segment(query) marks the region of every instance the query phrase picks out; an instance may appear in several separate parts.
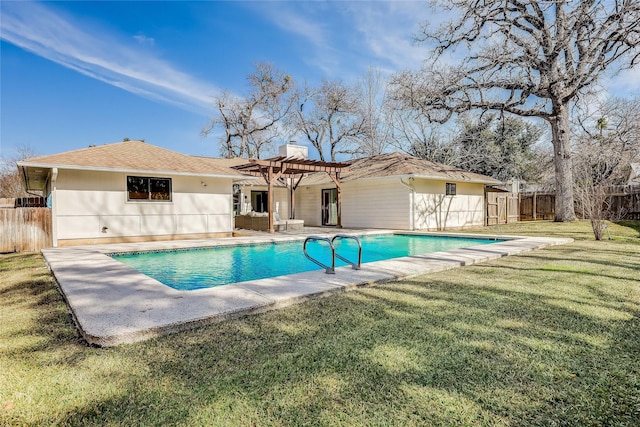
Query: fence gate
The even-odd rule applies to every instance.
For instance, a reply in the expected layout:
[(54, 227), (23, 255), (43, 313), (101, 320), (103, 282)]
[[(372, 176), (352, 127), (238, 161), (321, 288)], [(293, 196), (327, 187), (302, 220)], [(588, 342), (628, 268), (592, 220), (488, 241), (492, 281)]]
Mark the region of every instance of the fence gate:
[(486, 225), (491, 225), (504, 224), (518, 222), (519, 218), (519, 204), (517, 195), (512, 193), (492, 192), (486, 192)]

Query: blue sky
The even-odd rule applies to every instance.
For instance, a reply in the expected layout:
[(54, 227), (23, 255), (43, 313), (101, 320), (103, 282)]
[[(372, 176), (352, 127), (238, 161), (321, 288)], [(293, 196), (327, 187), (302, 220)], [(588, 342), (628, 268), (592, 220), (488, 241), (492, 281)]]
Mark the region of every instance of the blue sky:
[[(0, 23), (0, 155), (10, 157), (18, 146), (28, 146), (39, 154), (49, 154), (117, 141), (128, 137), (189, 154), (218, 156), (218, 139), (214, 136), (201, 138), (200, 133), (213, 114), (211, 100), (222, 88), (242, 96), (246, 89), (246, 77), (256, 62), (270, 62), (296, 79), (316, 84), (323, 78), (351, 83), (361, 77), (371, 65), (386, 73), (419, 67), (429, 48), (415, 45), (412, 40), (420, 22), (434, 17), (426, 2), (372, 1), (317, 1), (295, 2), (258, 1), (142, 2), (110, 1), (28, 2), (2, 0)], [(613, 93), (629, 93), (640, 89), (640, 72), (633, 70), (603, 84)]]

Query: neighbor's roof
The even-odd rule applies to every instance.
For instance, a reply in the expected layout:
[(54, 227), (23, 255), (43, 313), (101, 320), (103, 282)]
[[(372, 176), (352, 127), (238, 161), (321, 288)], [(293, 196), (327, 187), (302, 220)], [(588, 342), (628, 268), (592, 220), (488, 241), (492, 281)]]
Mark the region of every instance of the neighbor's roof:
[[(483, 175), (467, 171), (451, 166), (436, 163), (405, 154), (395, 152), (350, 161), (350, 167), (340, 175), (341, 182), (346, 182), (355, 180), (394, 177), (408, 177), (456, 181), (491, 184), (500, 184), (499, 180)], [(302, 182), (303, 185), (323, 184), (331, 181), (326, 173), (314, 173), (305, 178)]]
[(243, 176), (239, 172), (220, 162), (213, 162), (210, 158), (187, 155), (139, 141), (134, 140), (96, 146), (55, 154), (32, 158), (18, 162), (18, 166), (25, 167), (57, 167), (63, 169), (81, 169), (85, 170), (141, 172), (224, 177), (236, 178)]

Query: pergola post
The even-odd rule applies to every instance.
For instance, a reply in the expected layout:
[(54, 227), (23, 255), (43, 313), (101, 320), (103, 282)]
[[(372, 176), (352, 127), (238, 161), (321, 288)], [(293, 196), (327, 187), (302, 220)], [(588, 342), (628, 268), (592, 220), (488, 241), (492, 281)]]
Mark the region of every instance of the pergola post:
[(268, 186), (268, 225), (269, 233), (274, 233), (275, 231), (274, 225), (273, 210), (274, 206), (273, 197), (274, 199), (273, 190), (273, 167), (270, 166), (268, 169), (268, 178), (267, 182)]

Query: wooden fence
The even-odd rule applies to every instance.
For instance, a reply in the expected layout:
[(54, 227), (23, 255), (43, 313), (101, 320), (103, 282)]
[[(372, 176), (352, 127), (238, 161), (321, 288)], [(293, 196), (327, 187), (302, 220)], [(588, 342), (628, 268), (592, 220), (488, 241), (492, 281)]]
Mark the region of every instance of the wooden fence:
[(47, 208), (2, 208), (0, 211), (0, 253), (30, 251), (38, 251), (44, 248), (52, 247), (52, 219), (51, 210)]
[(551, 193), (521, 193), (519, 196), (519, 213), (520, 221), (553, 220), (555, 212), (555, 194)]
[[(520, 221), (543, 220), (553, 220), (555, 212), (555, 194), (551, 193), (521, 193), (519, 197), (520, 199)], [(640, 220), (640, 189), (631, 189), (627, 188), (624, 193), (614, 193), (610, 195), (610, 208), (616, 218), (632, 220)], [(576, 207), (576, 214), (580, 216), (580, 210)]]
[(615, 194), (611, 196), (611, 209), (615, 212), (621, 212), (621, 219), (632, 220), (640, 220), (640, 188), (636, 192), (628, 194)]
[(512, 193), (494, 192), (486, 192), (486, 208), (487, 213), (486, 218), (487, 225), (493, 225), (517, 222), (519, 218), (518, 206), (518, 197)]

